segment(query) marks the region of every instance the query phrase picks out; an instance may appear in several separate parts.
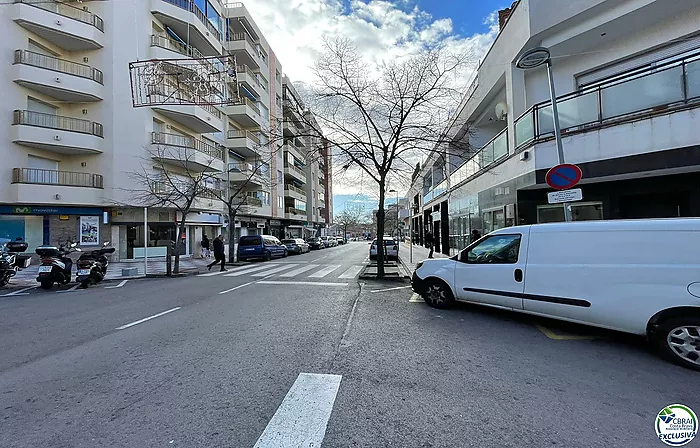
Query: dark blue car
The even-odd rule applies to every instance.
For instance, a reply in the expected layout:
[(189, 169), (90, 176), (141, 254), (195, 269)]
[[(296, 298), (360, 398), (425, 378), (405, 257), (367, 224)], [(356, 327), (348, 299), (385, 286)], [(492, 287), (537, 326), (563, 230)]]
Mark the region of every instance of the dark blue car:
[(252, 259), (258, 259), (269, 260), (273, 258), (280, 258), (287, 257), (288, 253), (287, 248), (275, 237), (267, 235), (252, 235), (250, 236), (242, 236), (239, 240), (237, 251), (237, 257), (239, 261), (246, 261)]

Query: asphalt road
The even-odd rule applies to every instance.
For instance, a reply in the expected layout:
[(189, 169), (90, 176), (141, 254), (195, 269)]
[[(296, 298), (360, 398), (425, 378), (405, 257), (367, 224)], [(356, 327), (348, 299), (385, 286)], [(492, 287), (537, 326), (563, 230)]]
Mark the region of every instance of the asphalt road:
[[(653, 427), (656, 414), (667, 404), (683, 403), (700, 412), (699, 374), (668, 363), (656, 357), (636, 338), (465, 305), (446, 311), (433, 310), (414, 297), (405, 283), (360, 282), (356, 276), (367, 255), (367, 243), (352, 244), (203, 276), (174, 279), (130, 281), (118, 288), (99, 287), (62, 293), (33, 290), (26, 295), (0, 297), (0, 447), (299, 447), (398, 447), (661, 447)], [(700, 438), (686, 446), (700, 446)]]

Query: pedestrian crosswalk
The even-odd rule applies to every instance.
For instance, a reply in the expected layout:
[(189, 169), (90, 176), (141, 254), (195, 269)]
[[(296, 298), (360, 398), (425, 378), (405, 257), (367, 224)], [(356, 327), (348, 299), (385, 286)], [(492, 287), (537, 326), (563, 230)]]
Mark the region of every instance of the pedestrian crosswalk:
[(364, 266), (362, 265), (354, 265), (348, 266), (294, 263), (263, 263), (265, 264), (241, 266), (221, 272), (211, 272), (198, 275), (201, 277), (208, 277), (221, 275), (227, 277), (238, 277), (248, 275), (254, 278), (278, 277), (288, 279), (299, 279), (303, 278), (314, 279), (324, 279), (326, 280), (335, 278), (345, 280), (356, 278)]

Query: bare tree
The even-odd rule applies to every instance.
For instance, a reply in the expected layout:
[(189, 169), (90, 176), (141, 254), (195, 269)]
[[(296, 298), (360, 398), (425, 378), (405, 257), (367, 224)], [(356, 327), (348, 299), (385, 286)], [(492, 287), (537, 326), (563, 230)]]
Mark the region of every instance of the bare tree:
[(335, 216), (334, 220), (336, 224), (343, 228), (343, 239), (347, 234), (347, 228), (359, 225), (362, 221), (365, 215), (364, 207), (359, 206), (346, 206), (342, 212)]
[[(214, 145), (186, 136), (152, 132), (152, 146), (146, 148), (147, 157), (143, 159), (139, 170), (129, 173), (134, 183), (134, 188), (122, 189), (130, 193), (131, 205), (156, 208), (173, 209), (180, 213), (180, 220), (176, 222), (176, 246), (173, 272), (179, 273), (181, 245), (180, 246), (181, 235), (185, 234), (187, 217), (192, 211), (212, 209), (213, 203), (219, 196), (220, 181), (219, 177), (224, 158), (223, 147)], [(144, 238), (148, 238), (148, 229), (144, 229)]]
[[(378, 188), (377, 235), (381, 239), (385, 225), (385, 202), (388, 184), (409, 178), (417, 161), (424, 156), (449, 163), (451, 154), (458, 154), (462, 159), (469, 154), (468, 139), (449, 136), (454, 114), (463, 95), (455, 86), (459, 85), (458, 78), (467, 66), (475, 61), (469, 54), (451, 54), (444, 48), (430, 48), (401, 60), (380, 64), (378, 72), (373, 73), (348, 39), (326, 41), (326, 51), (314, 68), (318, 83), (310, 89), (309, 106), (313, 109), (318, 124), (332, 148), (334, 163), (344, 170), (358, 170), (373, 181)], [(378, 278), (384, 276), (384, 257), (381, 250), (377, 252)]]

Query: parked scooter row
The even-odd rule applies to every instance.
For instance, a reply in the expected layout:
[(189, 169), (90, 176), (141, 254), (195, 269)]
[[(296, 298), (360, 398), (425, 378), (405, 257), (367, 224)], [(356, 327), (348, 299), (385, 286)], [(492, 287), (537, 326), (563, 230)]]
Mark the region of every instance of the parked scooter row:
[(7, 239), (0, 239), (0, 287), (7, 285), (11, 278), (15, 276), (17, 272), (29, 266), (31, 257), (29, 256), (19, 255), (23, 252), (27, 250), (28, 244), (22, 241), (22, 238), (17, 238), (14, 242)]
[[(69, 255), (74, 252), (83, 252), (75, 243), (71, 243), (67, 248), (63, 245), (57, 246), (41, 246), (36, 249), (36, 253), (41, 257), (41, 263), (39, 267), (37, 280), (43, 289), (50, 290), (55, 283), (66, 284), (71, 283), (73, 262)], [(81, 254), (77, 262), (77, 270), (76, 281), (81, 284), (81, 288), (87, 288), (91, 283), (95, 284), (101, 282), (105, 277), (109, 262), (106, 255), (114, 252), (115, 248), (106, 246), (110, 243), (106, 242), (103, 248)]]

